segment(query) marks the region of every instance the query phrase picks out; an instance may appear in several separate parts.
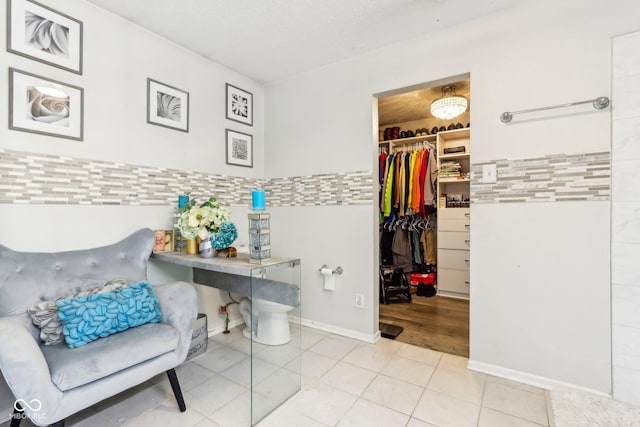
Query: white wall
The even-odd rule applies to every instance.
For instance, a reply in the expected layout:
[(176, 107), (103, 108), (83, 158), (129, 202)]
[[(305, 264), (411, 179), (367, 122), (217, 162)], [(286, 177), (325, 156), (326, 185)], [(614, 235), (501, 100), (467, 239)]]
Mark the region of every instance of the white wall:
[[(7, 95), (0, 104), (0, 148), (81, 158), (256, 178), (262, 178), (264, 172), (263, 115), (263, 87), (252, 80), (162, 39), (87, 2), (75, 0), (42, 0), (41, 2), (84, 22), (84, 73), (78, 75), (0, 50), (0, 87), (8, 88), (8, 68), (12, 67), (82, 87), (85, 91), (84, 124), (84, 141), (75, 141), (9, 130)], [(141, 227), (160, 228), (172, 227), (172, 206), (33, 205), (0, 204), (0, 242), (15, 249), (49, 251), (85, 248), (112, 243)], [(190, 92), (189, 134), (146, 123), (146, 81), (148, 77)], [(231, 83), (254, 94), (254, 126), (248, 127), (225, 119), (225, 83)], [(247, 168), (227, 165), (225, 159), (225, 131), (226, 127), (253, 134), (254, 168)], [(223, 318), (216, 313), (217, 306), (229, 299), (215, 290), (200, 289), (201, 308), (208, 312), (210, 330), (222, 330)], [(170, 270), (152, 265), (149, 278), (157, 282), (176, 278), (189, 279), (188, 271)], [(247, 243), (246, 208), (233, 205), (233, 221), (237, 223), (240, 234), (239, 243)], [(0, 385), (0, 420), (11, 413), (12, 398), (8, 390)], [(0, 10), (0, 22), (6, 23), (6, 9), (4, 2)], [(0, 31), (0, 46), (6, 46), (6, 31)]]
[[(505, 158), (528, 158), (547, 154), (604, 151), (610, 150), (610, 112), (595, 112), (588, 107), (517, 118), (509, 127), (498, 120), (501, 112), (581, 100), (610, 94), (610, 37), (638, 27), (639, 3), (629, 0), (610, 2), (573, 0), (562, 2), (544, 0), (389, 47), (297, 76), (267, 89), (265, 176), (290, 176), (373, 169), (371, 95), (470, 72), (472, 95), (472, 159), (476, 162)], [(553, 203), (472, 206), (471, 327), (471, 359), (475, 366), (494, 372), (510, 372), (530, 379), (539, 377), (542, 382), (564, 382), (604, 392), (611, 392), (609, 265), (609, 202)], [(306, 299), (304, 295), (317, 290), (311, 276), (303, 276), (303, 314), (331, 313), (334, 324), (346, 324), (357, 310), (350, 301), (363, 282), (369, 283), (367, 300), (373, 301), (377, 292), (373, 240), (361, 238), (375, 230), (373, 215), (345, 205), (316, 223), (307, 222), (309, 209), (322, 213), (320, 208), (284, 208), (288, 228), (295, 234), (321, 227), (331, 238), (316, 241), (314, 246), (292, 240), (287, 248), (290, 254), (304, 253), (303, 265), (320, 266), (336, 246), (347, 245), (351, 250), (340, 262), (347, 271), (369, 272), (364, 276), (341, 282), (342, 300), (332, 298)], [(351, 327), (366, 335), (377, 322), (377, 311), (367, 306), (365, 315), (372, 319)], [(345, 231), (341, 221), (358, 216)], [(344, 230), (344, 234), (333, 235), (331, 230)]]
[(612, 248), (613, 260), (612, 265), (613, 349), (613, 394), (615, 399), (632, 403), (640, 406), (640, 275), (638, 267), (640, 251), (640, 104), (638, 100), (640, 95), (640, 33), (635, 33), (615, 38), (613, 42), (613, 96), (616, 101), (613, 110), (612, 167), (613, 171), (612, 178), (613, 189), (612, 196)]

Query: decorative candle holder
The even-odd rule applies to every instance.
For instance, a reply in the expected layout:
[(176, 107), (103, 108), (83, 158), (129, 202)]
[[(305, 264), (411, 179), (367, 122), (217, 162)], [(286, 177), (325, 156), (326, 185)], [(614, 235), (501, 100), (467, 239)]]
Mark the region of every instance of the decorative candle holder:
[(252, 213), (248, 214), (249, 222), (249, 238), (250, 257), (249, 262), (255, 264), (261, 264), (270, 259), (271, 255), (270, 240), (270, 214), (265, 212), (260, 213)]

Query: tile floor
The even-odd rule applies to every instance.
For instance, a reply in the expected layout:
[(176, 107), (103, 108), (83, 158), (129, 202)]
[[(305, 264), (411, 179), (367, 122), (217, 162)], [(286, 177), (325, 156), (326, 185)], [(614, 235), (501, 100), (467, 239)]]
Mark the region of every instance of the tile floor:
[[(545, 390), (466, 370), (467, 359), (384, 339), (375, 344), (369, 344), (304, 327), (293, 343), (302, 347), (301, 362), (288, 346), (274, 347), (254, 345), (255, 392), (264, 396), (257, 410), (270, 411), (271, 400), (293, 393), (290, 385), (295, 383), (295, 371), (302, 370), (302, 389), (259, 423), (258, 427), (320, 427), (324, 426), (401, 427), (439, 427), (490, 426), (537, 427), (550, 425)], [(165, 374), (70, 417), (66, 426), (108, 427), (115, 426), (142, 426), (245, 427), (250, 425), (250, 375), (249, 342), (241, 334), (239, 328), (234, 328), (231, 333), (210, 338), (207, 353), (177, 368), (178, 375), (187, 405), (187, 411), (180, 414)], [(30, 427), (31, 423), (23, 421), (20, 427)]]

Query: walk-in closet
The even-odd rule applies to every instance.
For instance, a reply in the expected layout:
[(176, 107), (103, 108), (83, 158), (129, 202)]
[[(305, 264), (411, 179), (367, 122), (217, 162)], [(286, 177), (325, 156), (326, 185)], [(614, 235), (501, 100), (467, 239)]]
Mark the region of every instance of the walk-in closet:
[(467, 357), (469, 353), (470, 244), (471, 211), (470, 172), (472, 150), (470, 112), (470, 80), (468, 75), (382, 95), (378, 99), (378, 117), (379, 135), (377, 164), (379, 189), (377, 197), (379, 216), (379, 278), (378, 276), (380, 333), (385, 337), (431, 349)]

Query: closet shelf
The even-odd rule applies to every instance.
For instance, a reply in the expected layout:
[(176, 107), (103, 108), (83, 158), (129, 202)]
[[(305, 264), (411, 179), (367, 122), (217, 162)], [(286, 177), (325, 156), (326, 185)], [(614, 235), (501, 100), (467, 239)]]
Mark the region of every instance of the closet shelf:
[(440, 183), (447, 183), (466, 182), (470, 182), (470, 179), (468, 178), (452, 178), (440, 177), (438, 178)]
[(433, 135), (428, 135), (415, 137), (405, 138), (390, 140), (379, 141), (379, 145), (392, 143), (394, 145), (401, 145), (410, 144), (423, 141), (436, 142), (436, 134)]
[(470, 153), (466, 152), (467, 153), (461, 153), (443, 154), (439, 155), (439, 159), (443, 160), (450, 159), (463, 159), (468, 158), (470, 157)]

